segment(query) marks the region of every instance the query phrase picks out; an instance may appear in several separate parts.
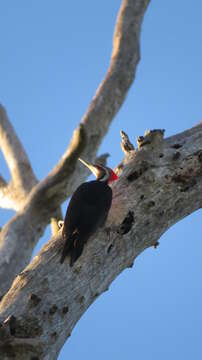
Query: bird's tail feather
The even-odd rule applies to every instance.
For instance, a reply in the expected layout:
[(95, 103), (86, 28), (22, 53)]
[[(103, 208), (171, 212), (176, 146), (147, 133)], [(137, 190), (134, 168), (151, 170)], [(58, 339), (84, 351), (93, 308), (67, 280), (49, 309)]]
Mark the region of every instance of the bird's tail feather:
[(70, 267), (72, 267), (76, 261), (81, 255), (83, 250), (84, 244), (83, 240), (79, 238), (75, 240), (71, 249), (70, 254)]
[(66, 257), (70, 252), (74, 242), (78, 234), (76, 233), (74, 233), (70, 236), (72, 237), (68, 237), (64, 234), (66, 233), (62, 233), (62, 236), (65, 242), (62, 253), (60, 260), (61, 265), (64, 261)]
[(69, 251), (69, 245), (67, 248), (66, 243), (64, 246), (60, 260), (60, 262), (62, 265)]
[(73, 265), (76, 261), (81, 255), (83, 250), (84, 244), (83, 240), (80, 238), (78, 232), (74, 232), (70, 238), (66, 239), (64, 247), (62, 253), (60, 261), (61, 265), (63, 263), (67, 255), (70, 254), (70, 266), (72, 267)]

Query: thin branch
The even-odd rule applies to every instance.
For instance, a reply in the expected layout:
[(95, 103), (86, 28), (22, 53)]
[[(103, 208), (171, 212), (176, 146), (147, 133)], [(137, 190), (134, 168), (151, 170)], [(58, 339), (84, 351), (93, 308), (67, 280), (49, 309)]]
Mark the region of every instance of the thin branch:
[(21, 188), (24, 192), (29, 192), (33, 186), (37, 183), (34, 175), (28, 158), (23, 147), (18, 138), (8, 118), (5, 110), (1, 104), (0, 106), (0, 146), (8, 165), (12, 177), (12, 181), (16, 184), (16, 187)]
[(26, 197), (32, 188), (37, 182), (36, 178), (33, 172), (28, 158), (19, 139), (18, 138), (9, 120), (6, 112), (2, 105), (0, 105), (0, 147), (2, 151), (9, 168), (11, 175), (11, 181), (7, 185), (1, 177), (0, 184), (1, 187), (0, 192), (0, 206), (3, 208), (10, 208), (16, 210), (16, 211), (22, 208), (24, 205)]
[[(73, 268), (69, 268), (69, 259), (62, 265), (58, 264), (63, 243), (60, 235), (52, 238), (21, 274), (15, 279), (11, 288), (0, 303), (0, 348), (2, 356), (9, 350), (14, 352), (17, 360), (23, 360), (32, 355), (45, 360), (48, 352), (50, 359), (55, 359), (65, 341), (70, 335), (75, 325), (86, 310), (101, 293), (107, 290), (113, 280), (127, 267), (131, 267), (136, 257), (147, 248), (156, 244), (161, 235), (175, 223), (202, 206), (202, 124), (190, 130), (163, 141), (163, 135), (161, 131), (149, 132), (144, 137), (144, 144), (130, 157), (125, 165), (121, 176), (113, 188), (113, 203), (106, 226), (108, 230), (102, 229), (86, 244), (84, 252)], [(19, 349), (15, 342), (20, 336), (23, 346)], [(29, 343), (34, 340), (34, 344)]]
[(120, 131), (121, 139), (121, 148), (125, 155), (127, 155), (132, 151), (134, 151), (134, 147), (132, 143), (131, 143), (129, 138), (127, 134), (122, 130)]

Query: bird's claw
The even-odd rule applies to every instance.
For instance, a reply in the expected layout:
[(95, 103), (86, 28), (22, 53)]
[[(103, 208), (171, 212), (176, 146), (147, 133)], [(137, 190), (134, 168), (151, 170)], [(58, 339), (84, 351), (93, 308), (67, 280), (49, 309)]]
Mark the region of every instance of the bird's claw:
[(59, 220), (58, 223), (59, 231), (61, 231), (64, 225), (64, 221), (63, 220)]

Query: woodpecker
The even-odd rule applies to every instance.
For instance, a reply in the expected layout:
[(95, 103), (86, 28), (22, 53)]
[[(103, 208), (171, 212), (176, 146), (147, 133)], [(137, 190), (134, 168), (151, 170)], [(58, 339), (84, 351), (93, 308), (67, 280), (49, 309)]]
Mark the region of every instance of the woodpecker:
[(72, 267), (76, 260), (81, 256), (84, 246), (88, 239), (98, 228), (103, 226), (107, 218), (112, 202), (112, 189), (108, 184), (118, 179), (118, 177), (113, 170), (102, 165), (94, 164), (90, 163), (79, 158), (79, 161), (89, 168), (96, 177), (96, 180), (86, 182), (80, 185), (74, 193), (71, 199), (66, 212), (62, 234), (64, 245), (60, 261), (61, 265), (63, 263), (67, 255), (70, 254), (70, 266)]

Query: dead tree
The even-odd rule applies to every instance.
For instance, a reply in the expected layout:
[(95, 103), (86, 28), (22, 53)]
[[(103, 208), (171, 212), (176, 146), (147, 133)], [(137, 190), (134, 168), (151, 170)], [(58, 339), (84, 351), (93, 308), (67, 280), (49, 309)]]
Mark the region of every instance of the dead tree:
[[(142, 18), (150, 0), (123, 0), (116, 24), (111, 62), (105, 78), (99, 87), (86, 113), (74, 133), (70, 144), (62, 157), (47, 177), (40, 181), (36, 179), (29, 160), (2, 106), (0, 110), (0, 145), (11, 174), (11, 181), (8, 183), (0, 176), (0, 207), (16, 209), (16, 214), (0, 231), (0, 295), (2, 299), (0, 305), (0, 349), (1, 359), (56, 359), (65, 341), (69, 337), (74, 326), (85, 311), (101, 293), (107, 290), (110, 284), (123, 269), (132, 266), (135, 259), (142, 251), (151, 246), (156, 246), (161, 235), (172, 225), (202, 206), (202, 124), (164, 140), (164, 130), (153, 130), (138, 138), (137, 149), (133, 146), (125, 133), (121, 132), (122, 139), (121, 144), (125, 156), (123, 161), (115, 168), (120, 177), (113, 187), (113, 203), (106, 226), (92, 237), (86, 247), (83, 254), (72, 269), (66, 261), (61, 267), (59, 262), (62, 245), (61, 233), (56, 222), (61, 218), (60, 205), (88, 175), (87, 171), (77, 163), (77, 158), (81, 156), (90, 161), (94, 160), (103, 137), (106, 133), (112, 120), (124, 101), (128, 90), (134, 79), (139, 57), (139, 40)], [(36, 244), (50, 221), (52, 224), (53, 236), (34, 259), (30, 262), (31, 255)]]

